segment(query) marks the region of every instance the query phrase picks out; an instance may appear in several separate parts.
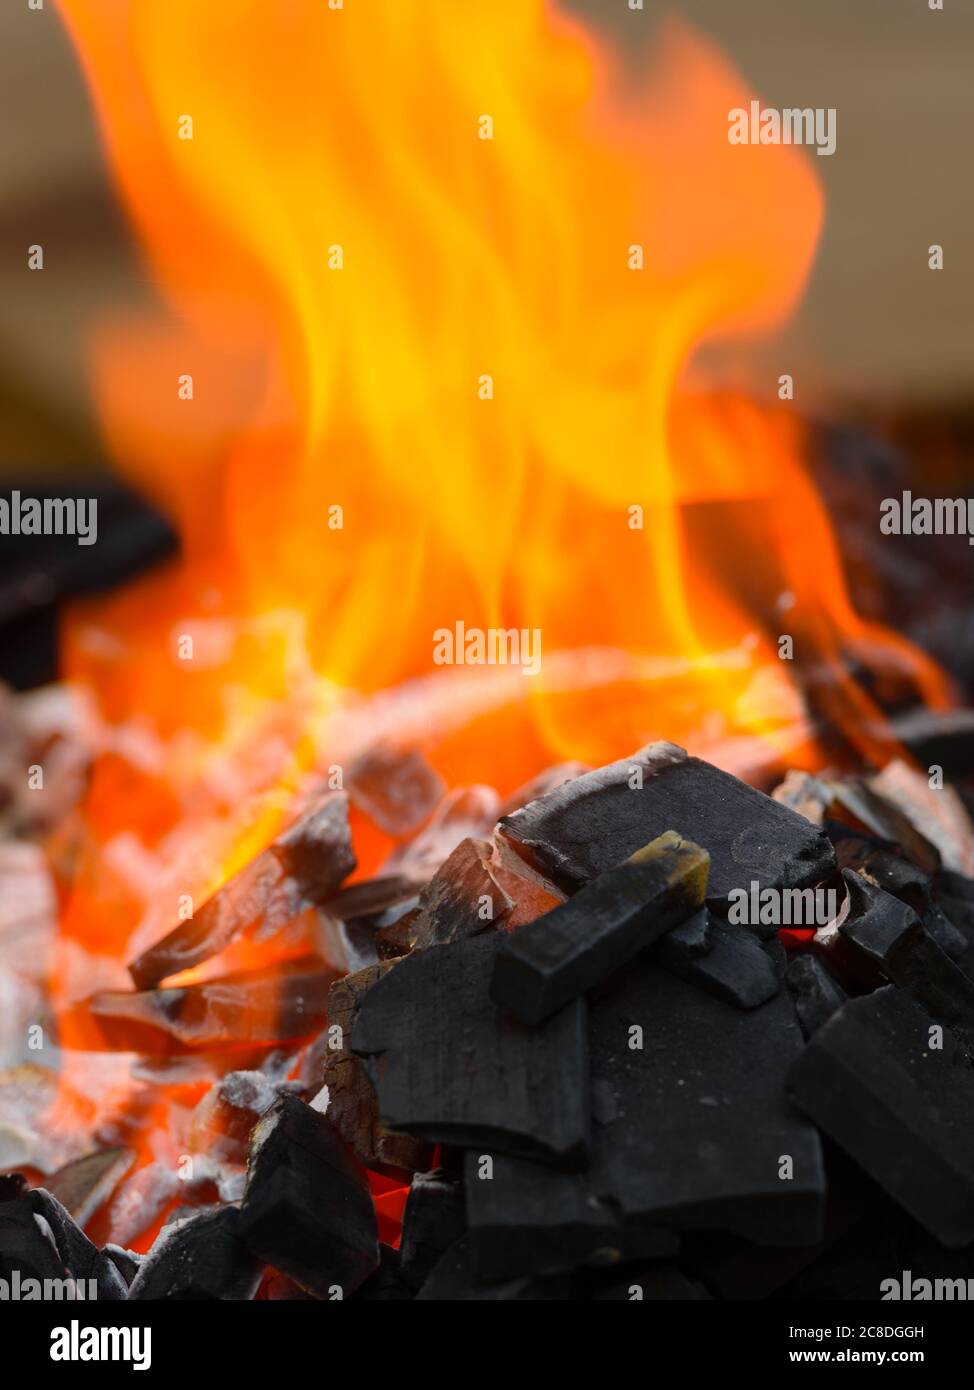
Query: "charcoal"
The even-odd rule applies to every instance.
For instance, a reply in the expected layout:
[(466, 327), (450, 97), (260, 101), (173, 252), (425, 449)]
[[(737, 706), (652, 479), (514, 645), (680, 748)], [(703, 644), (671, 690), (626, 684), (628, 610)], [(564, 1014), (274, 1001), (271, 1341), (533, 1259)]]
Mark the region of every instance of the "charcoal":
[(195, 1150), (205, 1150), (229, 1162), (243, 1162), (246, 1158), (251, 1131), (259, 1117), (274, 1104), (278, 1096), (288, 1089), (297, 1089), (297, 1083), (279, 1083), (257, 1070), (230, 1071), (210, 1088), (195, 1108), (190, 1129), (190, 1141)]
[(309, 1088), (313, 1093), (325, 1084), (329, 1092), (328, 1117), (359, 1160), (367, 1165), (389, 1165), (413, 1171), (428, 1166), (431, 1156), (429, 1143), (412, 1135), (393, 1132), (380, 1122), (377, 1097), (364, 1062), (351, 1051), (350, 1043), (360, 1003), (367, 993), (391, 968), (391, 963), (380, 963), (345, 977), (332, 985), (328, 1002), (329, 1026), (312, 1048), (308, 1074)]
[(473, 785), (454, 789), (445, 795), (431, 817), (414, 838), (396, 849), (385, 863), (384, 870), (387, 874), (401, 873), (413, 876), (422, 884), (429, 879), (464, 838), (482, 838), (489, 834), (497, 820), (499, 801), (496, 791), (487, 785)]
[(191, 1049), (305, 1037), (325, 1024), (327, 995), (336, 972), (325, 969), (317, 958), (310, 958), (249, 973), (238, 973), (198, 984), (140, 992), (102, 991), (87, 1000), (87, 1008), (107, 1048), (151, 1053), (170, 1053)]
[(714, 919), (708, 908), (704, 907), (682, 922), (670, 929), (657, 945), (657, 953), (660, 958), (669, 956), (676, 960), (690, 961), (707, 954), (713, 945)]
[(812, 1036), (845, 1001), (846, 995), (819, 957), (811, 953), (804, 953), (791, 959), (786, 972), (786, 979), (794, 1001), (797, 1014), (806, 1038)]
[(418, 904), (415, 908), (398, 917), (392, 922), (379, 928), (375, 932), (373, 939), (378, 961), (389, 961), (409, 954), (415, 945), (416, 933), (420, 919)]
[(705, 762), (689, 756), (674, 744), (656, 743), (623, 760), (576, 778), (501, 820), (500, 829), (522, 855), (569, 893), (606, 870), (615, 867), (670, 827), (709, 850), (711, 861), (707, 903), (719, 911), (726, 911), (729, 892), (757, 880), (761, 887), (807, 887), (826, 877), (834, 866), (834, 855), (824, 833), (795, 812)]
[(829, 782), (827, 786), (833, 797), (825, 812), (827, 819), (846, 823), (851, 828), (898, 845), (909, 860), (925, 874), (935, 873), (940, 867), (941, 857), (935, 846), (915, 828), (914, 824), (898, 806), (879, 793), (876, 778), (871, 784), (851, 778), (843, 782)]
[(974, 1044), (974, 983), (946, 954), (927, 931), (911, 908), (856, 874), (845, 871), (843, 876), (848, 886), (852, 909), (839, 929), (840, 939), (860, 961), (868, 961), (888, 980), (910, 991), (937, 1021), (955, 1029), (969, 1045)]
[(79, 1226), (85, 1227), (94, 1215), (111, 1195), (121, 1179), (131, 1168), (136, 1156), (134, 1150), (123, 1148), (112, 1148), (83, 1156), (61, 1168), (47, 1180), (47, 1189), (62, 1205)]
[(506, 939), (496, 955), (490, 995), (499, 1006), (525, 1023), (539, 1023), (604, 979), (669, 930), (701, 908), (706, 892), (709, 857), (701, 848), (670, 830), (640, 850), (618, 868), (609, 870), (579, 890), (571, 899)]
[(192, 917), (182, 922), (129, 965), (129, 972), (137, 988), (147, 989), (218, 954), (239, 937), (261, 932), (269, 936), (298, 916), (307, 906), (296, 880), (288, 875), (281, 861), (271, 849), (258, 855), (198, 908)]
[(319, 905), (327, 900), (356, 866), (348, 818), (348, 797), (343, 791), (329, 793), (320, 799), (277, 838), (270, 848), (281, 863), (287, 875), (297, 883), (302, 895), (308, 901)]
[(709, 951), (704, 955), (691, 956), (676, 943), (675, 947), (667, 936), (662, 939), (656, 949), (656, 957), (667, 970), (734, 1006), (741, 1009), (753, 1009), (766, 1002), (778, 992), (780, 985), (779, 974), (774, 962), (750, 928), (718, 920), (714, 923)]
[(21, 1279), (72, 1279), (85, 1282), (80, 1296), (116, 1301), (126, 1296), (126, 1286), (112, 1262), (96, 1248), (60, 1203), (43, 1188), (36, 1188), (0, 1204), (0, 1277), (9, 1280), (14, 1271), (18, 1271)]
[(489, 866), (491, 876), (512, 902), (511, 912), (501, 922), (503, 931), (512, 932), (543, 915), (565, 901), (567, 897), (555, 884), (538, 872), (517, 854), (503, 836), (496, 836)]
[(404, 1278), (417, 1289), (425, 1282), (435, 1265), (449, 1247), (464, 1235), (466, 1228), (465, 1207), (462, 1186), (441, 1169), (414, 1175), (403, 1217), (401, 1242), (402, 1272)]
[(398, 837), (415, 831), (432, 812), (444, 794), (445, 785), (417, 748), (401, 748), (388, 744), (379, 744), (357, 759), (347, 770), (345, 782), (354, 803), (385, 833)]
[(254, 1254), (319, 1298), (334, 1297), (337, 1287), (345, 1298), (355, 1291), (379, 1265), (379, 1254), (375, 1215), (366, 1179), (347, 1153), (338, 1134), (327, 1118), (294, 1097), (285, 1095), (258, 1121), (252, 1140), (246, 1193), (240, 1212), (240, 1235)]
[[(559, 1174), (530, 1161), (493, 1154), (491, 1171), (476, 1150), (467, 1157), (466, 1186), (468, 1224), (482, 1277), (497, 1279), (564, 1268), (586, 1260), (665, 1258), (677, 1250), (676, 1232), (700, 1227), (726, 1229), (761, 1243), (810, 1244), (819, 1237), (824, 1193), (821, 1151), (816, 1131), (786, 1104), (784, 1077), (803, 1044), (793, 1008), (785, 991), (753, 1012), (739, 1011), (662, 969), (645, 955), (620, 972), (613, 989), (592, 1006), (592, 1090), (604, 1087), (616, 1098), (610, 1117), (593, 1127), (591, 1163), (587, 1174)], [(779, 1177), (785, 1155), (792, 1158), (793, 1176)]]
[(955, 1249), (974, 1240), (974, 1076), (966, 1050), (950, 1030), (943, 1030), (941, 1047), (935, 1046), (934, 1020), (906, 991), (887, 985), (869, 995), (848, 1001), (817, 1031), (789, 1072), (788, 1084), (795, 1103), (860, 1164), (888, 1193), (941, 1243)]
[(710, 1296), (702, 1285), (688, 1277), (676, 1264), (660, 1262), (641, 1267), (635, 1267), (622, 1279), (607, 1286), (594, 1295), (597, 1301), (708, 1301)]
[(110, 1243), (103, 1247), (103, 1254), (112, 1262), (122, 1278), (126, 1286), (130, 1287), (132, 1282), (145, 1259), (145, 1255), (137, 1253), (114, 1244)]
[(10, 1172), (8, 1173), (0, 1173), (0, 1203), (12, 1200), (23, 1195), (30, 1189), (26, 1176), (18, 1172)]
[(376, 1058), (373, 1068), (383, 1125), (438, 1142), (463, 1145), (491, 1143), (504, 1152), (529, 1154), (568, 1168), (584, 1161), (589, 1137), (585, 1000), (573, 1001), (540, 1028), (529, 1028), (499, 1011), (489, 998), (491, 971), (503, 936), (494, 932), (412, 954), (395, 964), (362, 1000), (351, 1040), (354, 1052)]
[(413, 930), (413, 945), (419, 949), (456, 941), (490, 929), (509, 915), (513, 906), (511, 900), (491, 876), (488, 861), (492, 847), (485, 841), (468, 838), (461, 841), (420, 894), (418, 919)]
[(894, 760), (870, 781), (871, 788), (900, 809), (916, 830), (937, 848), (943, 869), (961, 874), (974, 874), (974, 826), (961, 798), (951, 786), (932, 787), (927, 775), (917, 771), (901, 760)]
[(327, 911), (329, 915), (344, 921), (354, 920), (381, 913), (395, 906), (415, 900), (426, 880), (409, 874), (388, 874), (345, 886), (327, 901)]
[(974, 774), (974, 711), (968, 709), (934, 710), (921, 706), (892, 717), (875, 731), (876, 736), (886, 740), (893, 739), (905, 746), (921, 766), (942, 766), (947, 779), (951, 782)]
[(440, 1258), (416, 1296), (419, 1301), (541, 1301), (562, 1299), (570, 1296), (565, 1281), (554, 1279), (544, 1280), (525, 1277), (487, 1284), (480, 1281), (469, 1239), (462, 1237)]
[(262, 1275), (262, 1265), (244, 1244), (240, 1234), (240, 1213), (236, 1207), (228, 1206), (179, 1216), (165, 1225), (132, 1280), (128, 1295), (131, 1300), (204, 1300), (249, 1301), (255, 1294)]
[(499, 816), (505, 816), (536, 800), (565, 783), (592, 770), (588, 764), (576, 761), (566, 761), (546, 769), (511, 793), (500, 805)]
[(378, 1268), (360, 1287), (353, 1297), (361, 1301), (409, 1301), (415, 1296), (415, 1289), (405, 1281), (402, 1274), (400, 1253), (384, 1243), (380, 1248), (380, 1260)]

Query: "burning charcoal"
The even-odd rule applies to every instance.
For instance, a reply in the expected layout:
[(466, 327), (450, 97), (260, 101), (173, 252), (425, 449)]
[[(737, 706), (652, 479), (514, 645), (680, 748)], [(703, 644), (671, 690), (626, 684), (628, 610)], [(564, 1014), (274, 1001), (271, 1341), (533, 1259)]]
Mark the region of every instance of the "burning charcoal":
[(491, 971), (502, 937), (498, 932), (489, 934), (415, 953), (396, 963), (362, 1000), (352, 1038), (353, 1051), (378, 1058), (373, 1065), (383, 1124), (435, 1141), (470, 1146), (489, 1142), (504, 1152), (531, 1154), (568, 1167), (585, 1160), (588, 1134), (588, 1099), (585, 1001), (576, 1000), (536, 1030), (501, 1014), (489, 998)]
[(893, 760), (879, 774), (870, 780), (870, 787), (888, 802), (897, 806), (918, 832), (937, 848), (943, 869), (966, 875), (974, 874), (974, 826), (963, 803), (955, 790), (947, 785), (937, 788), (931, 787), (928, 776), (913, 769), (901, 760)]
[(331, 988), (328, 1001), (329, 1026), (312, 1047), (307, 1072), (309, 1087), (313, 1094), (325, 1084), (329, 1092), (328, 1118), (361, 1162), (367, 1165), (385, 1164), (410, 1170), (427, 1166), (431, 1157), (429, 1144), (411, 1135), (393, 1132), (380, 1123), (377, 1098), (364, 1062), (352, 1053), (350, 1043), (361, 1000), (392, 966), (391, 962), (374, 965), (335, 982)]
[(342, 882), (356, 867), (348, 818), (348, 798), (345, 792), (329, 792), (278, 837), (269, 849), (280, 861), (286, 873), (297, 883), (304, 898), (309, 902), (320, 904), (333, 894)]
[(811, 1037), (846, 1000), (846, 995), (817, 955), (809, 953), (796, 956), (790, 961), (786, 973), (786, 978), (805, 1037)]
[(285, 1095), (259, 1121), (252, 1140), (247, 1189), (240, 1215), (240, 1235), (256, 1255), (318, 1297), (329, 1298), (338, 1287), (346, 1298), (355, 1291), (380, 1263), (374, 1208), (366, 1181), (345, 1150), (336, 1130), (324, 1116), (294, 1097)]
[(938, 1035), (932, 1017), (904, 991), (889, 986), (848, 1002), (817, 1031), (789, 1072), (789, 1084), (795, 1103), (852, 1156), (898, 1202), (944, 1245), (956, 1249), (974, 1240), (974, 1077), (966, 1051), (948, 1029), (943, 1032), (941, 1047), (933, 1044)]
[(128, 1292), (130, 1300), (224, 1300), (247, 1301), (253, 1298), (261, 1279), (262, 1265), (251, 1253), (239, 1235), (240, 1213), (233, 1205), (221, 1208), (185, 1213), (181, 1211), (165, 1225), (136, 1273)]
[(53, 1071), (29, 1062), (0, 1071), (0, 1167), (29, 1166), (51, 1174), (81, 1155), (90, 1145), (79, 1125), (67, 1128), (55, 1122), (55, 1111), (73, 1108), (75, 1097)]
[(459, 1240), (440, 1258), (417, 1295), (417, 1300), (430, 1301), (512, 1301), (564, 1299), (570, 1295), (564, 1281), (517, 1278), (505, 1282), (486, 1284), (479, 1279), (469, 1240), (465, 1237)]
[(843, 875), (849, 890), (851, 911), (839, 929), (841, 944), (849, 947), (854, 960), (871, 962), (886, 979), (910, 991), (937, 1020), (955, 1029), (969, 1044), (974, 1043), (974, 984), (941, 949), (925, 929), (912, 909), (859, 876), (845, 871)]
[(137, 988), (149, 989), (164, 979), (197, 965), (221, 952), (236, 938), (253, 933), (259, 928), (269, 936), (304, 911), (306, 904), (297, 882), (288, 875), (276, 854), (268, 849), (254, 858), (235, 876), (229, 880), (195, 912), (194, 916), (181, 923), (129, 965), (129, 971)]
[(133, 1280), (146, 1257), (143, 1255), (110, 1243), (105, 1246), (102, 1252), (115, 1266), (126, 1285), (130, 1287)]
[(416, 1289), (423, 1284), (442, 1255), (465, 1233), (466, 1221), (462, 1186), (453, 1180), (440, 1168), (430, 1172), (414, 1174), (403, 1217), (401, 1247), (403, 1277)]
[(554, 884), (537, 871), (517, 854), (503, 836), (495, 836), (489, 867), (491, 876), (513, 903), (511, 911), (502, 924), (504, 931), (512, 932), (552, 910), (566, 900), (566, 895)]
[(408, 1301), (414, 1297), (414, 1289), (402, 1277), (400, 1252), (383, 1243), (380, 1247), (380, 1259), (379, 1268), (364, 1282), (353, 1297), (359, 1301)]
[(406, 874), (390, 874), (349, 885), (333, 895), (327, 904), (327, 911), (330, 916), (346, 921), (381, 913), (388, 909), (417, 898), (425, 880)]
[(250, 1134), (259, 1117), (268, 1110), (286, 1089), (297, 1089), (297, 1083), (278, 1083), (259, 1071), (240, 1071), (228, 1073), (210, 1088), (194, 1110), (189, 1139), (195, 1149), (211, 1149), (227, 1162), (243, 1162), (246, 1158)]
[(316, 957), (245, 974), (230, 975), (198, 984), (134, 993), (103, 991), (91, 997), (87, 1006), (107, 1046), (114, 1049), (166, 1053), (187, 1049), (305, 1037), (324, 1025), (328, 990), (336, 974), (324, 968)]
[(182, 922), (129, 965), (135, 985), (143, 990), (220, 953), (236, 938), (253, 935), (257, 940), (267, 940), (299, 916), (311, 902), (324, 902), (355, 867), (347, 816), (347, 798), (344, 793), (330, 793), (316, 799), (275, 841), (214, 893), (188, 920)]
[(765, 1244), (813, 1244), (819, 1236), (824, 1193), (822, 1159), (817, 1133), (787, 1105), (784, 1076), (803, 1045), (794, 1010), (785, 991), (753, 1012), (741, 1012), (665, 971), (645, 955), (618, 973), (612, 988), (593, 1006), (591, 1032), (593, 1090), (603, 1088), (616, 1100), (611, 1116), (593, 1127), (591, 1163), (587, 1174), (565, 1175), (524, 1160), (473, 1152), (468, 1155), (465, 1185), (469, 1226), (481, 1276), (490, 1280), (567, 1267), (584, 1260), (662, 1258), (676, 1251), (675, 1230), (720, 1227)]
[(379, 962), (401, 958), (409, 954), (415, 945), (416, 931), (421, 918), (418, 905), (388, 925), (384, 925), (376, 931), (373, 940)]
[(429, 879), (464, 838), (484, 838), (492, 829), (498, 817), (499, 799), (494, 789), (483, 784), (456, 789), (445, 796), (428, 822), (412, 840), (395, 851), (385, 863), (386, 873), (405, 873), (424, 883)]
[(499, 809), (499, 815), (503, 817), (544, 796), (563, 784), (591, 771), (590, 765), (577, 761), (566, 762), (549, 767), (525, 784), (519, 787), (504, 800)]
[(15, 841), (0, 841), (0, 958), (6, 966), (29, 979), (44, 977), (51, 956), (57, 929), (57, 903), (50, 870), (40, 845)]
[(710, 856), (698, 847), (670, 830), (637, 852), (617, 869), (608, 870), (559, 907), (506, 939), (496, 955), (490, 996), (501, 1007), (526, 1023), (540, 1023), (569, 1001), (586, 992), (703, 905)]
[(397, 837), (410, 833), (425, 821), (445, 793), (445, 784), (416, 748), (399, 749), (389, 745), (379, 745), (355, 761), (346, 773), (346, 784), (355, 804), (383, 831)]
[(419, 919), (414, 930), (414, 946), (421, 949), (434, 945), (446, 944), (488, 930), (510, 914), (513, 904), (491, 875), (488, 862), (492, 847), (484, 841), (467, 838), (458, 845), (421, 893), (419, 901)]
[[(78, 1280), (93, 1281), (99, 1299), (117, 1299), (126, 1297), (126, 1287), (113, 1263), (96, 1248), (56, 1198), (42, 1188), (36, 1188), (27, 1193), (21, 1201), (32, 1214), (36, 1225), (52, 1243), (65, 1273)], [(0, 1237), (0, 1249), (5, 1245)], [(0, 1215), (6, 1209), (0, 1206)]]
[(871, 785), (857, 779), (848, 779), (843, 782), (831, 782), (827, 784), (833, 798), (826, 810), (826, 819), (844, 823), (855, 829), (899, 846), (908, 859), (926, 874), (934, 873), (940, 866), (940, 855), (934, 845), (920, 833), (902, 811), (875, 790), (875, 778)]
[(667, 743), (656, 743), (623, 760), (576, 778), (502, 820), (501, 830), (524, 857), (569, 892), (608, 869), (614, 868), (669, 827), (708, 849), (711, 861), (707, 903), (719, 910), (726, 909), (728, 892), (757, 880), (761, 887), (804, 887), (825, 878), (834, 867), (834, 855), (825, 835), (802, 817), (731, 776)]
[(135, 1151), (125, 1148), (114, 1148), (86, 1155), (64, 1166), (48, 1179), (47, 1189), (64, 1207), (78, 1225), (84, 1228), (92, 1217), (109, 1198), (121, 1179), (130, 1169), (135, 1159)]
[(714, 924), (710, 950), (705, 955), (692, 957), (670, 943), (669, 937), (663, 937), (657, 948), (656, 957), (666, 969), (739, 1009), (753, 1009), (766, 1002), (779, 992), (780, 985), (779, 974), (774, 962), (755, 935), (746, 927), (718, 920)]

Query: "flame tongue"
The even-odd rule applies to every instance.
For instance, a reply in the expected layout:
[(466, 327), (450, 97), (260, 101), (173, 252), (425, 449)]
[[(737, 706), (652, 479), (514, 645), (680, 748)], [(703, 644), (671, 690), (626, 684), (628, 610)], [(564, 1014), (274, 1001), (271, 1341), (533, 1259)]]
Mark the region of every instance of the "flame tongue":
[[(802, 704), (778, 658), (778, 599), (786, 591), (799, 664), (831, 673), (833, 714), (860, 740), (872, 706), (842, 673), (848, 643), (892, 654), (931, 700), (942, 694), (930, 666), (852, 613), (827, 518), (801, 467), (802, 441), (793, 419), (685, 389), (707, 384), (693, 356), (702, 342), (773, 329), (799, 297), (822, 225), (822, 197), (808, 161), (791, 147), (729, 145), (726, 117), (752, 95), (713, 48), (681, 26), (663, 30), (650, 82), (631, 92), (593, 37), (542, 0), (399, 0), (334, 9), (318, 0), (269, 7), (263, 0), (58, 0), (88, 77), (113, 169), (160, 299), (155, 313), (97, 326), (91, 362), (104, 431), (120, 468), (176, 518), (185, 545), (178, 568), (74, 613), (66, 630), (66, 669), (95, 688), (112, 731), (86, 806), (88, 838), (64, 924), (66, 940), (119, 962), (127, 958), (122, 922), (187, 889), (211, 891), (275, 835), (283, 807), (310, 765), (345, 761), (378, 733), (435, 739), (437, 768), (451, 785), (488, 779), (506, 791), (561, 755), (601, 764), (659, 735), (698, 745), (701, 735), (788, 736), (792, 762), (815, 763)], [(437, 632), (516, 633), (519, 657), (469, 669), (436, 664)], [(374, 869), (389, 840), (356, 842), (364, 870)]]

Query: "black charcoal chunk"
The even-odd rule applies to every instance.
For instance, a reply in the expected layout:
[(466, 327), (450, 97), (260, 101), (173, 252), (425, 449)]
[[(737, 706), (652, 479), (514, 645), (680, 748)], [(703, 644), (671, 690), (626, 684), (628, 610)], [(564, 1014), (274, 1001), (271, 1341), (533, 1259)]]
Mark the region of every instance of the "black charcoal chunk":
[(641, 1267), (632, 1268), (624, 1277), (602, 1289), (595, 1295), (596, 1301), (709, 1301), (710, 1297), (703, 1285), (690, 1278), (677, 1265), (667, 1262), (660, 1262)]
[(670, 830), (644, 847), (618, 868), (605, 871), (567, 901), (504, 939), (495, 959), (491, 995), (500, 1007), (527, 1023), (538, 1023), (595, 985), (703, 906), (709, 861), (708, 853)]
[(936, 943), (911, 909), (857, 875), (847, 872), (843, 875), (848, 885), (852, 909), (838, 930), (841, 941), (861, 958), (872, 963), (885, 979), (911, 992), (937, 1021), (955, 1029), (969, 1048), (974, 1046), (974, 983)]
[(398, 962), (363, 998), (351, 1038), (354, 1052), (375, 1058), (371, 1068), (379, 1098), (382, 1124), (435, 1141), (463, 1146), (489, 1143), (503, 1152), (528, 1154), (567, 1168), (583, 1163), (587, 1152), (589, 1107), (585, 1000), (575, 1000), (538, 1028), (530, 1028), (500, 1011), (489, 997), (490, 978), (502, 934), (494, 932), (412, 954)]
[(665, 936), (659, 944), (658, 950), (675, 958), (691, 960), (707, 954), (711, 948), (713, 940), (714, 920), (709, 910), (705, 906), (683, 922), (672, 928)]
[(146, 1256), (114, 1244), (110, 1243), (103, 1246), (103, 1253), (115, 1266), (127, 1286), (130, 1286), (141, 1265), (145, 1261)]
[(258, 1121), (252, 1140), (246, 1192), (240, 1212), (240, 1235), (254, 1254), (320, 1298), (333, 1297), (337, 1287), (345, 1298), (357, 1289), (379, 1264), (379, 1253), (375, 1214), (367, 1182), (327, 1118), (293, 1096), (284, 1096)]
[(670, 743), (655, 743), (628, 758), (575, 778), (501, 820), (500, 829), (527, 860), (570, 893), (605, 870), (617, 867), (642, 846), (671, 828), (708, 849), (711, 860), (707, 903), (725, 911), (729, 892), (757, 881), (761, 887), (803, 887), (821, 881), (834, 867), (834, 854), (824, 833), (801, 815)]
[(379, 1266), (352, 1297), (358, 1301), (408, 1301), (414, 1298), (416, 1289), (403, 1278), (400, 1252), (383, 1243), (380, 1247), (380, 1259)]
[[(62, 1281), (69, 1278), (79, 1284), (78, 1296), (88, 1299), (117, 1300), (126, 1298), (126, 1285), (114, 1265), (88, 1238), (61, 1204), (44, 1189), (35, 1188), (0, 1203), (0, 1277), (8, 1281), (16, 1277), (22, 1282), (29, 1279)], [(15, 1297), (69, 1297), (67, 1293), (29, 1294), (25, 1291)]]
[(619, 973), (612, 992), (601, 997), (592, 1009), (592, 1089), (605, 1088), (615, 1100), (611, 1116), (593, 1127), (591, 1164), (586, 1174), (559, 1174), (529, 1161), (475, 1152), (468, 1153), (465, 1185), (470, 1232), (482, 1277), (498, 1279), (565, 1268), (578, 1263), (666, 1257), (676, 1251), (678, 1230), (724, 1228), (763, 1244), (810, 1244), (819, 1237), (824, 1197), (824, 1178), (818, 1133), (789, 1106), (784, 1089), (786, 1072), (801, 1050), (802, 1038), (790, 999), (784, 992), (754, 1012), (741, 1012), (669, 973), (645, 955)]
[(713, 928), (710, 950), (704, 955), (690, 956), (678, 946), (674, 948), (669, 937), (664, 937), (657, 946), (657, 958), (666, 969), (739, 1009), (753, 1009), (766, 1002), (779, 992), (780, 984), (779, 972), (774, 961), (749, 928), (716, 919)]
[(848, 1002), (817, 1031), (788, 1075), (793, 1100), (935, 1238), (952, 1249), (974, 1241), (974, 1076), (965, 1047), (949, 1030), (944, 1029), (905, 991), (889, 986)]
[(179, 1213), (164, 1226), (131, 1282), (128, 1295), (131, 1300), (208, 1300), (247, 1301), (254, 1298), (264, 1267), (243, 1242), (239, 1232), (240, 1213), (236, 1207), (227, 1206), (218, 1209)]
[(485, 841), (466, 837), (452, 852), (419, 896), (419, 916), (412, 927), (413, 945), (419, 949), (455, 941), (488, 930), (509, 916), (512, 908), (511, 900), (491, 875), (488, 863), (492, 847)]
[(813, 953), (804, 953), (791, 958), (786, 973), (786, 980), (794, 1001), (797, 1013), (806, 1037), (812, 1036), (846, 1000), (845, 992), (832, 976), (820, 958)]
[(439, 1260), (417, 1295), (417, 1301), (540, 1301), (561, 1299), (570, 1296), (563, 1280), (543, 1280), (526, 1277), (484, 1284), (479, 1277), (469, 1240), (465, 1236), (455, 1243)]
[(328, 1001), (328, 1027), (313, 1046), (308, 1061), (307, 1076), (312, 1096), (325, 1084), (329, 1092), (328, 1117), (359, 1160), (367, 1165), (390, 1165), (409, 1170), (427, 1167), (432, 1157), (430, 1144), (412, 1135), (392, 1132), (380, 1122), (377, 1097), (364, 1061), (352, 1052), (350, 1043), (361, 1000), (392, 966), (391, 961), (373, 965), (335, 982), (331, 988)]
[(464, 1194), (460, 1183), (451, 1179), (444, 1169), (437, 1169), (429, 1172), (414, 1175), (403, 1216), (400, 1252), (403, 1277), (417, 1289), (424, 1283), (435, 1265), (447, 1250), (465, 1234), (466, 1224)]

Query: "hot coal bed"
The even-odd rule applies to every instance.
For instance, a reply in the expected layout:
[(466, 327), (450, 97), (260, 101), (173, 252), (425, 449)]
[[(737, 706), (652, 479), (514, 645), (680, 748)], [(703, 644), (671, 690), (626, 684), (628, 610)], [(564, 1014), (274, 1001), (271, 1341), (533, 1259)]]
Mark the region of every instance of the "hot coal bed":
[[(117, 1177), (110, 1154), (85, 1156), (35, 1187), (15, 1172), (0, 1179), (0, 1274), (7, 1281), (74, 1279), (101, 1299), (434, 1300), (880, 1298), (882, 1281), (909, 1269), (914, 1279), (974, 1276), (974, 881), (969, 877), (974, 836), (961, 794), (898, 762), (869, 779), (790, 774), (771, 796), (665, 742), (598, 770), (554, 767), (500, 807), (478, 788), (446, 794), (418, 754), (382, 752), (352, 769), (349, 789), (311, 797), (273, 844), (130, 967), (135, 990), (95, 994), (85, 1005), (110, 1046), (169, 1059), (237, 1052), (252, 1036), (300, 1039), (216, 1080), (194, 1116), (213, 1158), (208, 1183), (186, 1185), (147, 1255), (90, 1241), (81, 1227)], [(173, 989), (163, 982), (241, 939), (271, 932), (311, 903), (320, 915), (322, 952), (269, 974), (234, 975)], [(356, 864), (348, 818), (349, 792), (382, 824), (421, 823), (378, 878), (347, 884)], [(400, 1243), (386, 1243), (366, 1170), (408, 1185)], [(837, 909), (825, 922), (799, 917), (832, 902)]]

